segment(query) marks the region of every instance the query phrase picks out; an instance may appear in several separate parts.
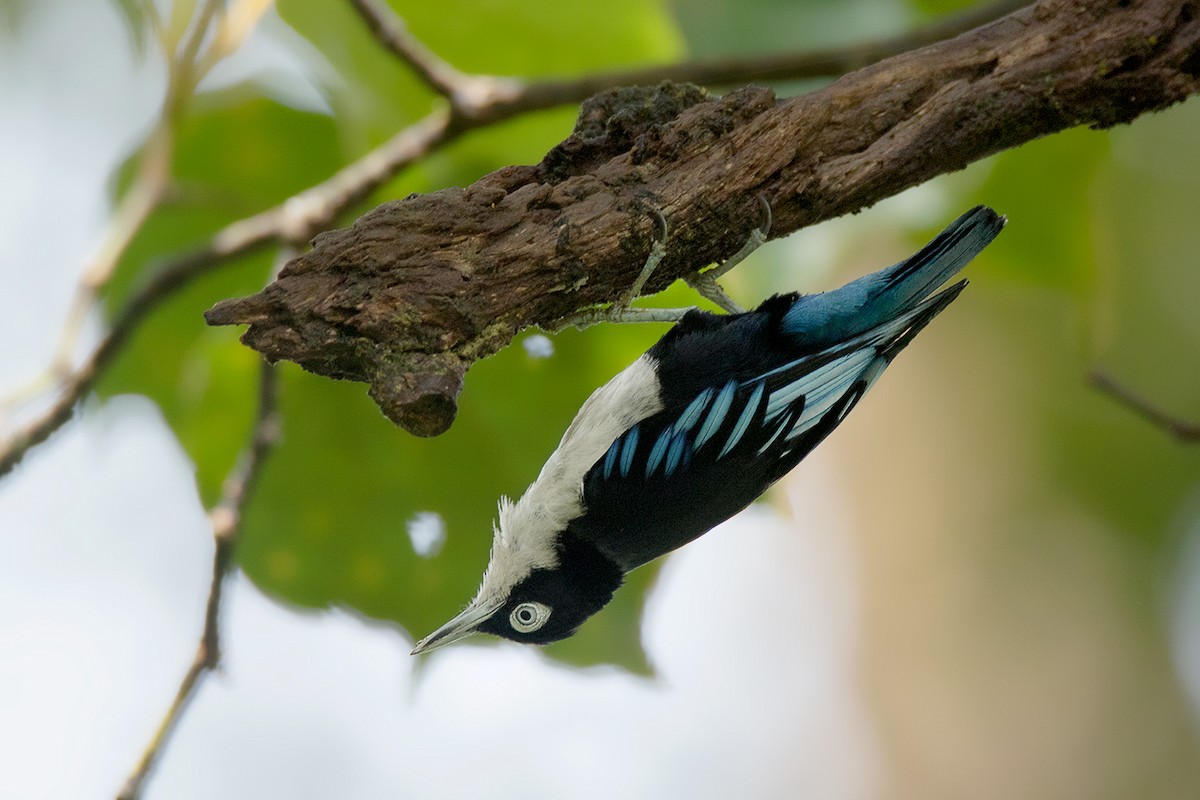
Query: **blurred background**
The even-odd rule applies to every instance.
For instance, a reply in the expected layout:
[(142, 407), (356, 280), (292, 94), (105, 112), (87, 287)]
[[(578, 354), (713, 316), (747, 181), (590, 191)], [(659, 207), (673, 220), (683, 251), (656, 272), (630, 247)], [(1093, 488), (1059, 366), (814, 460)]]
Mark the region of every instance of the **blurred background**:
[[(1200, 419), (1199, 101), (1105, 132), (1073, 130), (994, 157), (867, 209), (766, 245), (728, 278), (727, 289), (747, 306), (778, 290), (822, 291), (903, 258), (969, 206), (984, 202), (1010, 217), (1009, 228), (967, 271), (972, 286), (903, 356), (839, 431), (759, 504), (655, 566), (638, 571), (614, 603), (566, 643), (541, 650), (478, 639), (414, 660), (408, 649), (470, 599), (486, 561), (497, 496), (517, 496), (532, 479), (585, 396), (661, 336), (663, 326), (602, 326), (545, 338), (533, 330), (469, 372), (458, 421), (446, 436), (417, 441), (384, 420), (359, 384), (337, 383), (281, 365), (283, 436), (252, 499), (223, 611), (224, 666), (202, 686), (147, 787), (147, 798), (603, 797), (788, 798), (1187, 798), (1200, 796), (1200, 445), (1179, 443), (1086, 383), (1097, 367), (1183, 418)], [(113, 797), (150, 739), (196, 649), (211, 575), (212, 531), (205, 514), (245, 442), (256, 400), (257, 358), (230, 329), (208, 329), (199, 314), (219, 298), (251, 293), (267, 280), (276, 253), (264, 252), (222, 268), (179, 294), (147, 319), (74, 419), (0, 483), (0, 798)], [(166, 67), (142, 6), (132, 0), (5, 0), (0, 52), (0, 396), (13, 398), (52, 361), (82, 270), (103, 242), (116, 199), (130, 190), (166, 89)], [(206, 75), (178, 124), (168, 193), (129, 246), (99, 308), (84, 321), (78, 353), (99, 339), (109, 315), (153, 268), (221, 229), (320, 181), (425, 114), (435, 99), (401, 64), (381, 50), (343, 0), (229, 1), (230, 14), (266, 8), (243, 44)], [(833, 47), (913, 29), (969, 4), (896, 0), (618, 0), (605, 4), (454, 0), (394, 3), (416, 36), (460, 69), (501, 75), (568, 76), (640, 64)], [(404, 171), (359, 207), (473, 180), (507, 164), (533, 163), (571, 131), (575, 110), (564, 107), (477, 131)], [(196, 6), (182, 0), (158, 5), (170, 25), (185, 26)], [(40, 408), (4, 403), (0, 436)], [(694, 304), (696, 297), (675, 287), (648, 304)], [(812, 85), (776, 86), (786, 96)]]

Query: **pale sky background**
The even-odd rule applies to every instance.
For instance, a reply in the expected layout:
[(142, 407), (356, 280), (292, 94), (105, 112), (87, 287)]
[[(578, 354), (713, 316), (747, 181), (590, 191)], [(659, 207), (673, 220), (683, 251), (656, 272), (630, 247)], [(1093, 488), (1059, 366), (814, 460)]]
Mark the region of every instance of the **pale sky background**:
[[(644, 642), (660, 677), (649, 681), (609, 669), (568, 671), (531, 648), (456, 646), (434, 654), (417, 677), (405, 633), (343, 613), (297, 614), (264, 597), (245, 578), (232, 579), (223, 614), (225, 659), (222, 672), (203, 686), (147, 790), (148, 798), (603, 797), (756, 797), (867, 798), (878, 794), (876, 745), (855, 683), (855, 608), (847, 521), (840, 513), (836, 451), (825, 447), (795, 474), (789, 499), (805, 510), (802, 531), (768, 508), (758, 507), (670, 558), (647, 611)], [(194, 653), (208, 587), (212, 535), (196, 504), (190, 466), (150, 401), (129, 396), (88, 406), (0, 486), (0, 798), (103, 798), (113, 796), (140, 754)], [(125, 32), (107, 2), (58, 2), (38, 6), (18, 40), (0, 44), (0, 276), (7, 311), (0, 318), (0, 387), (19, 385), (49, 360), (72, 288), (107, 219), (104, 183), (152, 118), (163, 83), (159, 68), (131, 62)], [(225, 78), (270, 67), (277, 81), (291, 71), (294, 96), (314, 98), (268, 37), (259, 36)]]

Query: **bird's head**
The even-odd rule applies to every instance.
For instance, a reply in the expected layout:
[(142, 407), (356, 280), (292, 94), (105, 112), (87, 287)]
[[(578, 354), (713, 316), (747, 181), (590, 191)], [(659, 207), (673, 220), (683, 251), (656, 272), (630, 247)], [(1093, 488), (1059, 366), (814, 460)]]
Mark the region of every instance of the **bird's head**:
[[(416, 644), (412, 654), (424, 653), (481, 631), (522, 643), (546, 644), (571, 636), (583, 622), (607, 604), (623, 580), (623, 571), (592, 545), (574, 534), (568, 524), (550, 525), (551, 520), (525, 518), (508, 503), (501, 501), (500, 525), (496, 528), (490, 561), (476, 596), (459, 615)], [(526, 527), (519, 527), (523, 523), (535, 523)]]

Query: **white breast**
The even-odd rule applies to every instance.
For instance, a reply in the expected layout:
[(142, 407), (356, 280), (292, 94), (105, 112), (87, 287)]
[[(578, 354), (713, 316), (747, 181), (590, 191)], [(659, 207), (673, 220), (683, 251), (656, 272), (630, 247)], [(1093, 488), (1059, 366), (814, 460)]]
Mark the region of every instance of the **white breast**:
[(656, 361), (649, 356), (643, 355), (590, 396), (581, 408), (537, 478), (515, 504), (503, 497), (500, 503), (498, 526), (495, 531), (490, 562), (475, 602), (487, 597), (506, 596), (514, 585), (528, 576), (533, 569), (557, 567), (556, 538), (569, 521), (582, 513), (582, 483), (587, 471), (603, 456), (615, 439), (635, 424), (662, 409)]

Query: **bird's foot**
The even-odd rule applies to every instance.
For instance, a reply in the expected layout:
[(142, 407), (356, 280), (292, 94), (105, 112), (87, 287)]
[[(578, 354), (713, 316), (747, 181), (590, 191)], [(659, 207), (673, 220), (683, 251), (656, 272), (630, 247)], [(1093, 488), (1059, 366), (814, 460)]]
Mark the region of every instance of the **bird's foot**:
[(665, 217), (656, 210), (652, 210), (657, 224), (657, 234), (650, 253), (636, 279), (614, 304), (587, 310), (558, 321), (551, 332), (557, 332), (568, 327), (585, 328), (601, 322), (678, 322), (693, 307), (652, 309), (632, 307), (632, 303), (640, 294), (645, 285), (667, 253), (668, 227)]
[(772, 212), (768, 201), (760, 195), (759, 200), (763, 215), (763, 224), (754, 229), (743, 246), (729, 258), (710, 269), (697, 273), (692, 277), (686, 279), (689, 285), (704, 297), (729, 313), (743, 313), (744, 309), (729, 297), (717, 281), (721, 277), (759, 248), (767, 240), (772, 222)]
[[(668, 227), (665, 217), (656, 210), (652, 210), (657, 224), (657, 235), (649, 255), (636, 279), (615, 303), (609, 306), (586, 310), (561, 320), (550, 331), (557, 332), (568, 327), (584, 328), (602, 322), (677, 322), (695, 307), (675, 308), (635, 308), (632, 304), (667, 253)], [(702, 296), (732, 315), (745, 310), (730, 297), (716, 281), (766, 242), (772, 224), (772, 213), (769, 203), (760, 195), (759, 199), (764, 217), (763, 224), (753, 230), (743, 247), (727, 259), (711, 269), (697, 273), (684, 280)]]

